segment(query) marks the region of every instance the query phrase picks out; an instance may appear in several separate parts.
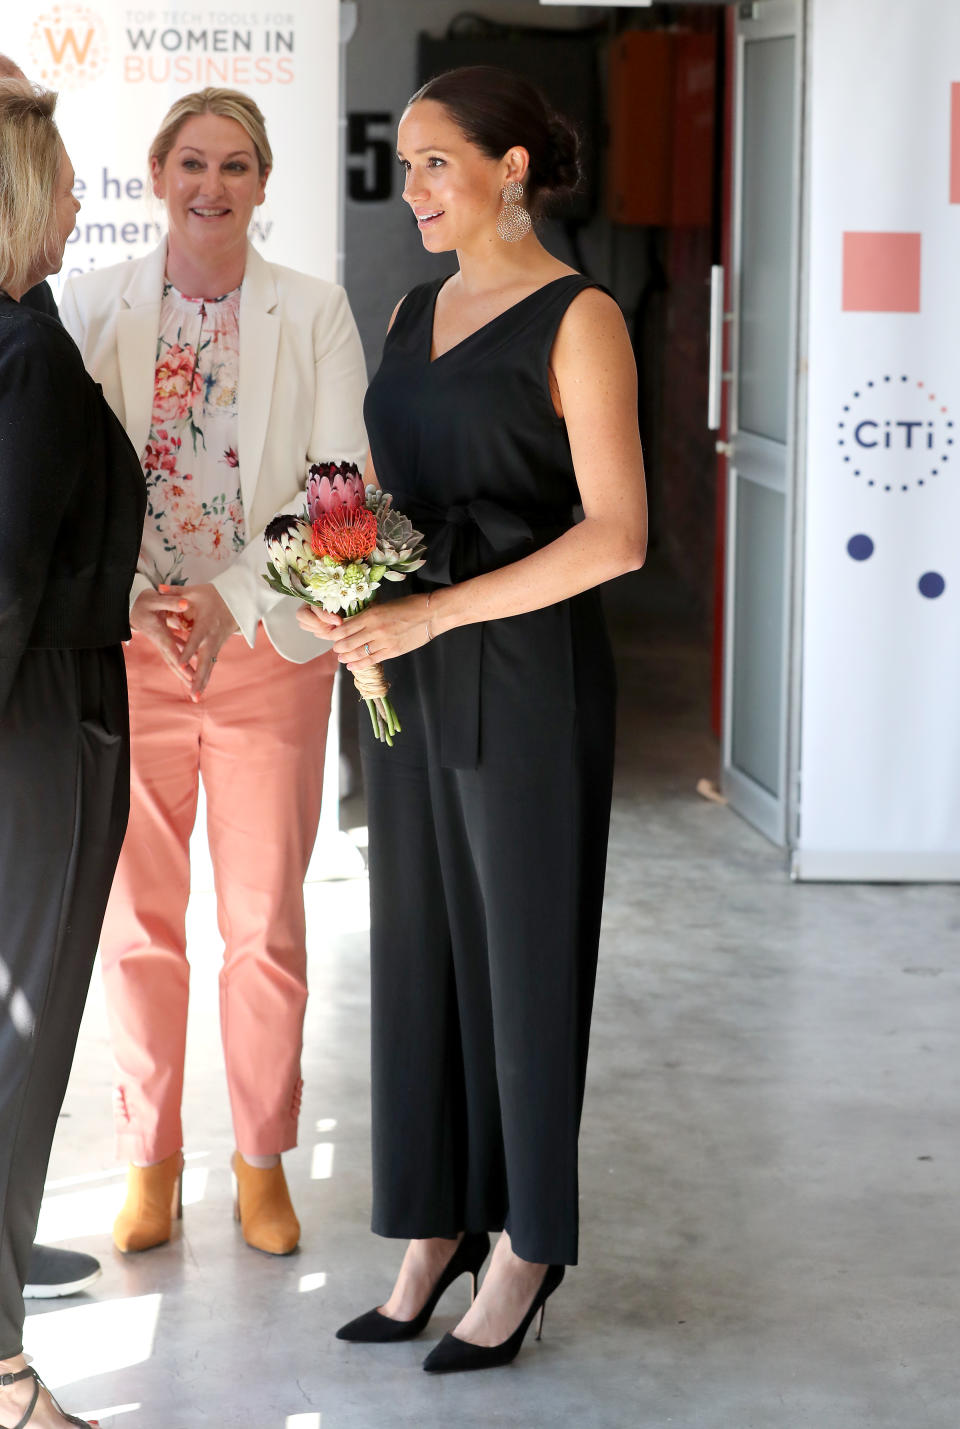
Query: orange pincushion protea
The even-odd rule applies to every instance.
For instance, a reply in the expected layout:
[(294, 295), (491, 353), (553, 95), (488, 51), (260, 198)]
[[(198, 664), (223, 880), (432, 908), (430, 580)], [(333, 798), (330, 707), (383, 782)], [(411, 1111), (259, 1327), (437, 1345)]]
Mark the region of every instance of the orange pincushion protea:
[(377, 536), (377, 519), (375, 513), (363, 508), (350, 510), (342, 508), (322, 513), (312, 524), (312, 548), (317, 557), (329, 556), (341, 564), (362, 560), (372, 553), (376, 546)]

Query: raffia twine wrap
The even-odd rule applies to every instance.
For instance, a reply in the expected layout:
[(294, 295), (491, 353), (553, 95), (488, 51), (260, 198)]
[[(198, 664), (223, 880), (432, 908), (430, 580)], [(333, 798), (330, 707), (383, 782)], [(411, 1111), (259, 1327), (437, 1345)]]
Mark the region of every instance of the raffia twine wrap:
[(382, 665), (376, 664), (366, 669), (353, 674), (354, 683), (358, 693), (366, 700), (385, 698), (389, 690), (390, 686), (384, 675)]

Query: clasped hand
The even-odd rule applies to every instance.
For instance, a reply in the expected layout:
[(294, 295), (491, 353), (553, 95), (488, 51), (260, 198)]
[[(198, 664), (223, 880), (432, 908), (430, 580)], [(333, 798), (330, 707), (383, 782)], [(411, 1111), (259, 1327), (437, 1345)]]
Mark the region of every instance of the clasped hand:
[(137, 598), (129, 616), (131, 627), (151, 639), (173, 671), (189, 691), (192, 699), (196, 700), (207, 686), (218, 654), (225, 640), (239, 628), (226, 603), (211, 583), (179, 587), (161, 586), (156, 590), (143, 591)]
[(318, 638), (330, 641), (341, 664), (354, 673), (411, 651), (427, 643), (433, 633), (428, 631), (429, 613), (427, 596), (418, 594), (374, 604), (356, 615), (345, 618), (316, 606), (301, 605), (297, 613), (298, 622), (304, 629)]

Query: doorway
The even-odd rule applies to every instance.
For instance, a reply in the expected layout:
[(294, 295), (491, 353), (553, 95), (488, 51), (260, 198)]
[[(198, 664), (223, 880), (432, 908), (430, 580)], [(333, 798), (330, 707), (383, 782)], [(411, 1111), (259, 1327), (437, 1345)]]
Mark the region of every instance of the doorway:
[(723, 788), (733, 807), (778, 845), (790, 843), (796, 805), (790, 732), (796, 465), (796, 420), (802, 108), (802, 0), (764, 0), (738, 5), (733, 16), (732, 169), (725, 321), (719, 333), (714, 323), (714, 368), (724, 353), (722, 329), (727, 329), (727, 373), (726, 433), (717, 448), (727, 467), (724, 603), (722, 759)]
[[(400, 293), (435, 274), (437, 260), (424, 255), (411, 232), (390, 160), (396, 124), (407, 98), (429, 74), (459, 63), (544, 64), (547, 73), (533, 75), (558, 105), (576, 103), (592, 156), (592, 181), (576, 208), (545, 228), (547, 247), (612, 290), (630, 328), (640, 379), (639, 415), (651, 498), (651, 550), (645, 570), (613, 584), (607, 602), (625, 638), (663, 639), (665, 660), (672, 644), (689, 690), (683, 716), (717, 739), (697, 772), (721, 788), (730, 805), (776, 843), (787, 844), (791, 817), (789, 702), (793, 506), (796, 253), (802, 0), (665, 3), (585, 9), (523, 0), (488, 0), (467, 10), (455, 0), (413, 0), (402, 8), (358, 0), (358, 27), (347, 53), (346, 283), (374, 371), (389, 314)], [(722, 269), (727, 281), (719, 290), (719, 344), (711, 345), (711, 269)], [(708, 420), (711, 367), (722, 398), (713, 430)]]

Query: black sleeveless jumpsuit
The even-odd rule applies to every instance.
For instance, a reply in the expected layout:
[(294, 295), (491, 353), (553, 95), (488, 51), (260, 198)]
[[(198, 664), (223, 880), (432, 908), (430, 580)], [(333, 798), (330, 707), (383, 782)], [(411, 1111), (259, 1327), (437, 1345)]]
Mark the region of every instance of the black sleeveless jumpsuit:
[[(538, 611), (455, 629), (385, 667), (403, 730), (393, 748), (377, 745), (361, 721), (370, 833), (374, 1231), (387, 1237), (420, 1238), (507, 1227), (517, 1254), (532, 1262), (576, 1263), (578, 1226), (577, 1146), (601, 915), (613, 766), (615, 679), (598, 593), (591, 591)], [(433, 312), (442, 280), (412, 289), (400, 307), (366, 399), (365, 416), (378, 481), (428, 539), (428, 563), (417, 576), (384, 592), (396, 596), (460, 581), (521, 558), (571, 527), (578, 494), (565, 425), (554, 411), (548, 383), (548, 360), (560, 321), (574, 297), (593, 284), (577, 275), (551, 281), (431, 363)]]

